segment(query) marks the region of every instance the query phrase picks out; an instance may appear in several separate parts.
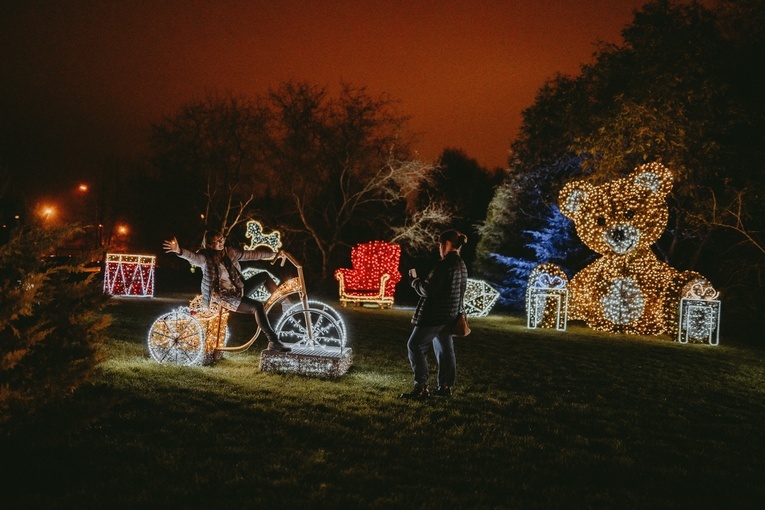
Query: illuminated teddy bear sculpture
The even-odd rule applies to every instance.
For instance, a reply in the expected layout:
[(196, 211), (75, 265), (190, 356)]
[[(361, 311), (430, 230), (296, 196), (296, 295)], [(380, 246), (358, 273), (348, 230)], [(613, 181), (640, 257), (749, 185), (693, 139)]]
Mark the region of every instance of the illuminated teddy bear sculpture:
[(562, 213), (574, 221), (577, 233), (586, 246), (603, 256), (574, 276), (569, 285), (569, 319), (585, 321), (590, 327), (605, 331), (638, 334), (673, 334), (677, 333), (680, 300), (691, 287), (700, 284), (711, 288), (707, 280), (697, 273), (690, 271), (681, 272), (656, 258), (650, 247), (664, 232), (668, 219), (668, 208), (664, 198), (672, 189), (672, 173), (658, 162), (637, 167), (630, 176), (596, 186), (584, 181), (573, 181), (564, 186), (558, 198)]

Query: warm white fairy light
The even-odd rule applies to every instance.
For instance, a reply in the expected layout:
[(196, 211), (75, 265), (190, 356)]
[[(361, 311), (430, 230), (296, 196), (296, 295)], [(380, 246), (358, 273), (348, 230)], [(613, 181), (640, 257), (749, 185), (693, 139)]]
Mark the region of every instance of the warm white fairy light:
[(107, 254), (105, 261), (104, 282), (103, 286), (104, 292), (114, 296), (152, 297), (154, 288), (154, 273), (156, 256), (146, 255), (124, 254)]
[(260, 246), (265, 246), (276, 252), (282, 247), (281, 239), (281, 235), (279, 231), (274, 231), (269, 234), (264, 234), (262, 224), (254, 219), (247, 222), (245, 236), (250, 238), (250, 244), (243, 249), (252, 250)]
[(642, 334), (673, 334), (679, 329), (678, 310), (682, 296), (681, 289), (685, 282), (694, 281), (708, 283), (702, 276), (690, 271), (681, 272), (661, 261), (652, 253), (651, 246), (664, 232), (668, 218), (668, 209), (665, 198), (672, 188), (672, 176), (669, 170), (659, 163), (650, 163), (636, 168), (632, 175), (597, 186), (581, 181), (569, 182), (561, 191), (559, 201), (562, 213), (574, 221), (578, 235), (590, 249), (600, 254), (600, 258), (574, 276), (569, 285), (570, 310), (569, 319), (585, 320), (590, 327), (606, 331)]
[(497, 301), (500, 293), (485, 281), (468, 278), (464, 298), (464, 304), (465, 312), (468, 317), (482, 317), (487, 316)]
[(181, 307), (159, 317), (150, 328), (147, 340), (148, 349), (152, 358), (159, 363), (164, 363), (191, 366), (203, 364), (205, 358), (204, 339), (204, 332), (200, 324), (189, 312), (188, 308)]
[(203, 299), (201, 295), (197, 295), (191, 302), (189, 306), (190, 313), (200, 324), (202, 328), (205, 341), (204, 344), (204, 364), (209, 364), (222, 358), (223, 351), (217, 351), (218, 347), (223, 347), (227, 345), (229, 334), (227, 324), (230, 312), (225, 307), (221, 307), (218, 303), (211, 302), (209, 307), (204, 305)]

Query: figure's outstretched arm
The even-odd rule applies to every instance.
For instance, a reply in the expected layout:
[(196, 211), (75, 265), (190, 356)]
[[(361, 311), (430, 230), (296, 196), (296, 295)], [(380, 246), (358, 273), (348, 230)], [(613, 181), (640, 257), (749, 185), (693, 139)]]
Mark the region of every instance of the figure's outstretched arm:
[(180, 255), (182, 250), (175, 236), (170, 240), (164, 240), (163, 245), (164, 251), (167, 253), (174, 253)]

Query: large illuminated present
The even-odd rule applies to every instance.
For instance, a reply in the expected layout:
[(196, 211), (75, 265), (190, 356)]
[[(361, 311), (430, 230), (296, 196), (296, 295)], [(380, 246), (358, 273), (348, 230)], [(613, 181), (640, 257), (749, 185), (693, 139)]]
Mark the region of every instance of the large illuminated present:
[(352, 269), (342, 268), (335, 271), (334, 276), (339, 282), (339, 298), (342, 306), (352, 303), (357, 305), (365, 303), (372, 303), (389, 308), (393, 305), (396, 285), (401, 279), (401, 275), (398, 270), (401, 249), (399, 245), (380, 241), (373, 241), (368, 243), (356, 245), (352, 250), (351, 255)]
[(542, 264), (533, 270), (528, 283), (526, 294), (527, 328), (555, 328), (561, 331), (565, 330), (567, 326), (568, 300), (567, 278), (561, 269), (552, 264)]
[(706, 342), (712, 345), (719, 345), (720, 310), (721, 302), (717, 300), (718, 294), (715, 289), (700, 282), (691, 282), (686, 288), (684, 295), (680, 302), (679, 315), (678, 342), (682, 343), (695, 342)]
[(146, 255), (124, 254), (107, 254), (105, 263), (104, 286), (104, 292), (114, 296), (125, 296), (152, 297), (154, 289), (154, 273), (156, 256)]

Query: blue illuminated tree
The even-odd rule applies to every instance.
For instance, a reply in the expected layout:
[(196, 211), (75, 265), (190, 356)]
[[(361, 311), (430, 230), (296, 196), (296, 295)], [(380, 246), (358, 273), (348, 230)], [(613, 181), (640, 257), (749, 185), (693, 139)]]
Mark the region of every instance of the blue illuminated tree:
[(500, 293), (500, 304), (513, 309), (524, 309), (525, 294), (528, 278), (533, 269), (543, 263), (555, 263), (570, 275), (586, 263), (589, 257), (577, 236), (572, 222), (562, 214), (557, 206), (552, 206), (542, 219), (540, 227), (534, 230), (523, 230), (522, 237), (526, 242), (524, 248), (525, 256), (507, 256), (497, 253), (490, 253), (494, 268), (494, 274), (489, 277), (497, 287)]

